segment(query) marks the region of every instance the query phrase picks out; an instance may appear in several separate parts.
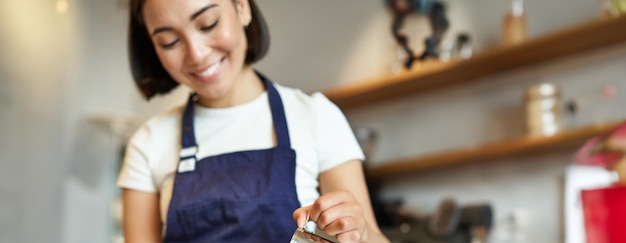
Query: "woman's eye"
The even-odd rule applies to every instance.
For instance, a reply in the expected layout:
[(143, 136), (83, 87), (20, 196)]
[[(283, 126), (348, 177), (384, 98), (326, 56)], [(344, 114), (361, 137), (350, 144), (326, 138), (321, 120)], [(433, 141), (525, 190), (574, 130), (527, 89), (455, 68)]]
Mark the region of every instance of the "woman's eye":
[(165, 49), (169, 49), (175, 46), (179, 41), (180, 40), (176, 40), (174, 41), (166, 44), (162, 44), (161, 47)]
[(208, 26), (202, 27), (201, 30), (204, 31), (209, 31), (213, 29), (215, 27), (216, 27), (219, 21), (219, 19), (217, 20), (212, 24)]

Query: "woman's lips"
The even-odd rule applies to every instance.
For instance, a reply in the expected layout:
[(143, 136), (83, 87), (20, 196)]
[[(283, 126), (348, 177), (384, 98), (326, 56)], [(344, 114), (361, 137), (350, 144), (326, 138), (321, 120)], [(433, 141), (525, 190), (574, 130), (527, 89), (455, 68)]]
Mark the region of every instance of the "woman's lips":
[(208, 82), (212, 80), (218, 75), (221, 70), (222, 65), (224, 58), (222, 58), (217, 62), (202, 71), (193, 73), (193, 74), (196, 78), (202, 82)]

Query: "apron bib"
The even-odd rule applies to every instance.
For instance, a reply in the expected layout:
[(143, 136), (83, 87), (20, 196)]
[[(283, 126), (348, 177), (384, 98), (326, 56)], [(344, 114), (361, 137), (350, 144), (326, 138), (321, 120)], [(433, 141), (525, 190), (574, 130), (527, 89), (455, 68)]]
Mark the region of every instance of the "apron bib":
[(295, 185), (296, 154), (290, 145), (290, 140), (282, 101), (272, 82), (258, 74), (265, 84), (268, 94), (275, 133), (277, 138), (277, 147), (268, 149), (233, 152), (196, 160), (197, 145), (195, 140), (193, 118), (193, 97), (190, 97), (183, 114), (181, 157), (174, 181), (172, 196), (167, 215), (167, 222), (164, 242), (288, 242), (297, 226), (292, 217), (293, 211), (300, 207)]

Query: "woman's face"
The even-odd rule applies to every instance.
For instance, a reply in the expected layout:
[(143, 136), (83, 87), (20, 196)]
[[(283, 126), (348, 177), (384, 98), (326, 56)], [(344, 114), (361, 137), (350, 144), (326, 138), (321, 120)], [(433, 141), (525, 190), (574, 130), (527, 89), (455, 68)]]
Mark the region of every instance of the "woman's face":
[(247, 46), (247, 41), (244, 30), (251, 20), (248, 0), (147, 0), (143, 7), (143, 14), (148, 33), (154, 45), (158, 56), (163, 66), (173, 79), (188, 86), (198, 93), (203, 99), (218, 100), (229, 94), (239, 79), (244, 63)]

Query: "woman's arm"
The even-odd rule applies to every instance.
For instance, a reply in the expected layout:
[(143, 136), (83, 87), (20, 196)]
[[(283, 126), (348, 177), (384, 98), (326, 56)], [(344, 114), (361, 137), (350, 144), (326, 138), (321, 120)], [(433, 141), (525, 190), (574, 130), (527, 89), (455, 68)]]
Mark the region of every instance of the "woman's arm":
[(342, 164), (320, 174), (319, 179), (321, 196), (313, 205), (299, 209), (294, 212), (294, 217), (301, 227), (308, 213), (310, 218), (316, 221), (319, 227), (332, 235), (337, 235), (340, 242), (389, 242), (387, 238), (382, 234), (377, 224), (374, 216), (363, 173), (362, 162), (357, 160), (353, 160)]
[(124, 189), (122, 194), (123, 200), (123, 225), (125, 241), (127, 243), (147, 243), (162, 242), (161, 236), (162, 226), (159, 214), (159, 198), (157, 193), (144, 192), (128, 189)]

